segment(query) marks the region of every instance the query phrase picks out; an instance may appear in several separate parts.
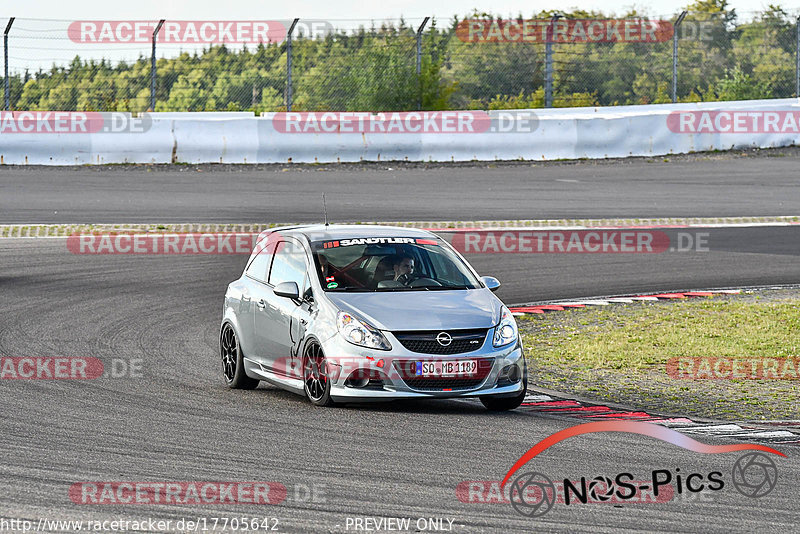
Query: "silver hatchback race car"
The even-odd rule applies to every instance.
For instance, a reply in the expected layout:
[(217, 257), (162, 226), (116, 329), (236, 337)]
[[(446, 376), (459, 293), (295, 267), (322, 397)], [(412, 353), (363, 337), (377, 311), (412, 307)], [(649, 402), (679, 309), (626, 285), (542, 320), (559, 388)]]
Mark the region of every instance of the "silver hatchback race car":
[(501, 285), (494, 277), (479, 277), (463, 257), (446, 241), (429, 232), (415, 229), (361, 225), (321, 225), (278, 228), (260, 233), (242, 276), (227, 287), (220, 333), (220, 350), (224, 379), (229, 387), (253, 389), (261, 380), (304, 396), (317, 405), (413, 398), (478, 397), (489, 410), (508, 410), (520, 406), (527, 391), (527, 369), (515, 319), (505, 305), (492, 293)]

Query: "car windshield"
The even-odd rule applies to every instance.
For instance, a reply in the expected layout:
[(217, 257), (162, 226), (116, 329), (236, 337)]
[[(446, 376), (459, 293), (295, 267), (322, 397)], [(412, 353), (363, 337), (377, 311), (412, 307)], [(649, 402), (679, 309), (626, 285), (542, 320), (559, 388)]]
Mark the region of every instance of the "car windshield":
[(482, 287), (480, 283), (461, 259), (439, 238), (429, 238), (387, 237), (374, 237), (319, 241), (312, 243), (314, 259), (322, 287), (327, 291), (419, 291), (476, 289)]

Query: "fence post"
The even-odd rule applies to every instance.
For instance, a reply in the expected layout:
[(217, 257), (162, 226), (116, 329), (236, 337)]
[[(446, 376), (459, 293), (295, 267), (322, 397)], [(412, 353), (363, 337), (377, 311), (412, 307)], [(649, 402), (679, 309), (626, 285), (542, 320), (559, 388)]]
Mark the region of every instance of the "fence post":
[(796, 86), (795, 97), (800, 97), (800, 16), (796, 21)]
[(552, 52), (553, 29), (554, 23), (562, 16), (558, 14), (554, 14), (551, 19), (546, 32), (545, 45), (545, 83), (544, 108), (551, 108), (553, 105), (553, 75)]
[(150, 103), (150, 110), (155, 113), (156, 101), (156, 45), (157, 35), (166, 19), (161, 19), (157, 25), (152, 35), (151, 71), (151, 80)]
[(8, 22), (4, 34), (4, 100), (5, 110), (9, 112), (10, 106), (10, 88), (8, 70), (8, 35), (15, 18), (16, 17), (11, 17)]
[(422, 92), (421, 71), (422, 33), (426, 25), (430, 18), (426, 16), (416, 32), (416, 71), (418, 87), (418, 103), (417, 108), (421, 111), (422, 103)]
[(683, 11), (678, 18), (673, 26), (673, 54), (672, 77), (672, 103), (677, 103), (677, 83), (678, 51), (678, 29), (684, 18), (688, 13), (687, 11)]
[(287, 112), (291, 111), (292, 103), (292, 33), (299, 19), (300, 18), (295, 18), (292, 23), (287, 33), (287, 75), (286, 84), (287, 82), (286, 91), (286, 104)]

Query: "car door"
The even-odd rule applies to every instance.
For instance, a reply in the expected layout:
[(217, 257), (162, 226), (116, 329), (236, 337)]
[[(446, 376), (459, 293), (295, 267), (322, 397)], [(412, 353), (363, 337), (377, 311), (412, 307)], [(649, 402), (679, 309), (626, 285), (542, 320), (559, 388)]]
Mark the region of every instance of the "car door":
[(299, 341), (297, 337), (300, 333), (299, 316), (302, 312), (301, 301), (278, 296), (272, 291), (276, 285), (283, 282), (292, 281), (296, 283), (300, 292), (304, 291), (308, 261), (305, 249), (299, 241), (287, 237), (277, 243), (273, 255), (272, 264), (269, 274), (268, 283), (252, 296), (255, 302), (254, 323), (254, 332), (260, 362), (271, 371), (280, 375), (290, 375), (294, 369), (293, 350)]
[(292, 311), (291, 317), (290, 338), (290, 358), (284, 367), (288, 376), (300, 379), (302, 378), (302, 370), (301, 366), (302, 354), (300, 354), (301, 342), (305, 337), (307, 328), (311, 319), (315, 315), (317, 310), (312, 291), (308, 271), (300, 288), (301, 301)]
[(260, 351), (255, 334), (255, 313), (258, 309), (256, 305), (259, 296), (263, 294), (267, 285), (268, 277), (275, 245), (274, 241), (262, 244), (250, 259), (245, 271), (245, 276), (240, 279), (242, 283), (238, 317), (239, 317), (241, 345), (244, 356), (255, 361), (260, 361)]

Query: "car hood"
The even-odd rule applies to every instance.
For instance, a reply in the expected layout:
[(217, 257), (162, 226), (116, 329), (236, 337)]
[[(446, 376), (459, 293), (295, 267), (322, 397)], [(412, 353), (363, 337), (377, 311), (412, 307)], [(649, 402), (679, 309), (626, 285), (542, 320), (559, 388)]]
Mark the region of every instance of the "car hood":
[(486, 288), (470, 290), (436, 291), (412, 291), (347, 293), (327, 292), (326, 295), (335, 306), (344, 311), (353, 313), (362, 318), (378, 329), (393, 331), (416, 330), (444, 330), (478, 328), (490, 328), (498, 323), (501, 315), (502, 303)]

